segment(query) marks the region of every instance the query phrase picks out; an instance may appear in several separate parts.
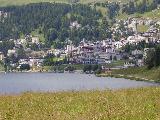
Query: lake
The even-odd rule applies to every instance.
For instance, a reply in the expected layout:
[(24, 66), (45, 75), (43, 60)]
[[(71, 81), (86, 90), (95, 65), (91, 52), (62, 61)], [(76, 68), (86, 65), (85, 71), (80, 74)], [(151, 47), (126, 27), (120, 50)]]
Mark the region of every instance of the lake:
[(96, 75), (83, 74), (65, 73), (11, 73), (3, 74), (5, 73), (0, 73), (0, 94), (15, 94), (24, 92), (28, 91), (41, 92), (49, 92), (66, 91), (70, 91), (75, 90), (73, 91), (86, 90), (99, 90), (110, 89), (112, 90), (117, 89), (132, 88), (141, 87), (152, 86), (156, 86), (159, 84), (154, 83), (139, 81), (129, 80), (121, 78), (100, 77), (98, 77), (94, 76)]

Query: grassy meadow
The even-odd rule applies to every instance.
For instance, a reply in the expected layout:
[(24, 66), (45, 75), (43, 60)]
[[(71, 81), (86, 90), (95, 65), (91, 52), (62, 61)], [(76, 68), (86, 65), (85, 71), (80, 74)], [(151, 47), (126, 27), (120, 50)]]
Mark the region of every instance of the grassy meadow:
[(147, 32), (147, 31), (149, 28), (149, 26), (145, 25), (137, 25), (137, 31), (140, 32)]
[[(153, 68), (150, 70), (149, 70), (145, 67), (138, 67), (136, 68), (130, 68), (126, 69), (114, 70), (112, 71), (111, 76), (120, 77), (122, 77), (136, 80), (140, 80), (153, 81), (160, 82), (160, 68)], [(105, 74), (101, 74), (103, 75), (98, 75), (101, 76), (105, 76)], [(107, 74), (106, 75), (107, 77)]]
[(125, 13), (122, 14), (121, 12), (116, 18), (118, 19), (122, 19), (123, 20), (128, 18), (129, 17), (137, 17), (148, 18), (153, 19), (160, 20), (160, 9), (158, 9), (148, 12), (142, 13), (144, 14), (137, 13), (129, 15)]
[(0, 120), (159, 120), (160, 118), (160, 87), (153, 87), (149, 88), (142, 88), (132, 89), (113, 91), (94, 91), (74, 92), (70, 92), (48, 93), (25, 93), (20, 95), (10, 96), (0, 96)]
[(5, 70), (4, 66), (0, 61), (0, 71), (4, 71)]

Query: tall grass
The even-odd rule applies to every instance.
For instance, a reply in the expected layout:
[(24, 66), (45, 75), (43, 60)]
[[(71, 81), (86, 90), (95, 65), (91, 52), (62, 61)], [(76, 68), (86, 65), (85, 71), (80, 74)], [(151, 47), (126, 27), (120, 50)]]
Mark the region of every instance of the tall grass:
[(5, 119), (10, 120), (115, 120), (154, 120), (160, 120), (160, 88), (156, 88), (145, 88), (133, 89), (114, 91), (97, 91), (75, 92), (70, 92), (48, 93), (25, 93), (21, 95), (9, 96), (0, 96), (0, 118), (1, 120)]

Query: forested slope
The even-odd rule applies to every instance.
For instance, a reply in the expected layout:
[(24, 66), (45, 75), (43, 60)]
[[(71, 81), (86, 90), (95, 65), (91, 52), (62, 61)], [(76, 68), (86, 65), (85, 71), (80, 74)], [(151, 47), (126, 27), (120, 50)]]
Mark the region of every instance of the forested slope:
[[(106, 20), (102, 18), (102, 16), (101, 12), (95, 11), (97, 10), (86, 5), (78, 4), (73, 5), (67, 4), (53, 3), (55, 4), (47, 3), (35, 3), (37, 4), (32, 4), (21, 6), (2, 7), (1, 6), (0, 11), (7, 13), (7, 17), (5, 17), (1, 16), (0, 27), (0, 40), (17, 39), (18, 37), (19, 39), (22, 34), (25, 35), (29, 34), (33, 31), (38, 29), (38, 33), (43, 33), (46, 40), (47, 40), (46, 43), (51, 43), (56, 40), (63, 42), (68, 38), (71, 39), (76, 42), (84, 38), (92, 40), (96, 40), (103, 37), (107, 37), (106, 36), (105, 30), (107, 29), (108, 24)], [(70, 29), (70, 24), (75, 21), (79, 21), (78, 22), (81, 26), (81, 28), (77, 29), (78, 28)], [(105, 29), (102, 29), (103, 26)]]

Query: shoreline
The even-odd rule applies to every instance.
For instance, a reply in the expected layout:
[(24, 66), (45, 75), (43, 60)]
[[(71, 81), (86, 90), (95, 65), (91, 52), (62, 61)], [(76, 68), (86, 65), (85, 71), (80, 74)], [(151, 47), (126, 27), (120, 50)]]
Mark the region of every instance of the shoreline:
[(3, 71), (0, 71), (0, 73), (83, 73), (82, 70), (79, 70), (75, 71), (11, 71), (7, 72)]
[[(103, 73), (105, 74), (101, 73), (103, 74), (93, 74), (97, 77), (105, 77), (118, 78), (122, 78), (131, 80), (140, 81), (149, 82), (156, 83), (160, 83), (160, 81), (158, 80), (152, 80), (140, 77), (133, 76), (129, 75), (117, 74), (107, 74)], [(62, 71), (64, 72), (60, 71), (56, 71), (58, 72), (52, 71), (16, 71), (10, 72), (0, 71), (0, 73), (6, 73), (4, 74), (11, 73), (63, 73), (61, 74), (66, 73), (71, 73), (75, 74), (80, 73), (81, 74), (85, 74), (87, 73), (82, 73), (84, 72), (78, 70), (78, 71), (71, 72), (67, 71)]]
[(88, 89), (84, 90), (86, 89), (80, 90), (66, 90), (52, 91), (25, 91), (14, 93), (15, 92), (11, 93), (6, 93), (8, 92), (4, 93), (0, 93), (0, 97), (5, 96), (19, 96), (25, 94), (31, 93), (36, 94), (51, 94), (66, 93), (76, 93), (91, 92), (97, 92), (95, 91), (102, 92), (110, 92), (110, 91), (114, 92), (126, 90), (126, 91), (129, 90), (143, 89), (152, 88), (158, 88), (158, 86), (140, 86), (142, 87), (137, 87), (125, 88), (111, 89), (108, 88), (104, 89), (94, 89), (86, 90)]
[(120, 74), (96, 74), (97, 77), (107, 77), (118, 78), (122, 78), (131, 80), (140, 81), (149, 82), (156, 83), (160, 83), (160, 81), (156, 80), (152, 80), (144, 78), (132, 76)]

